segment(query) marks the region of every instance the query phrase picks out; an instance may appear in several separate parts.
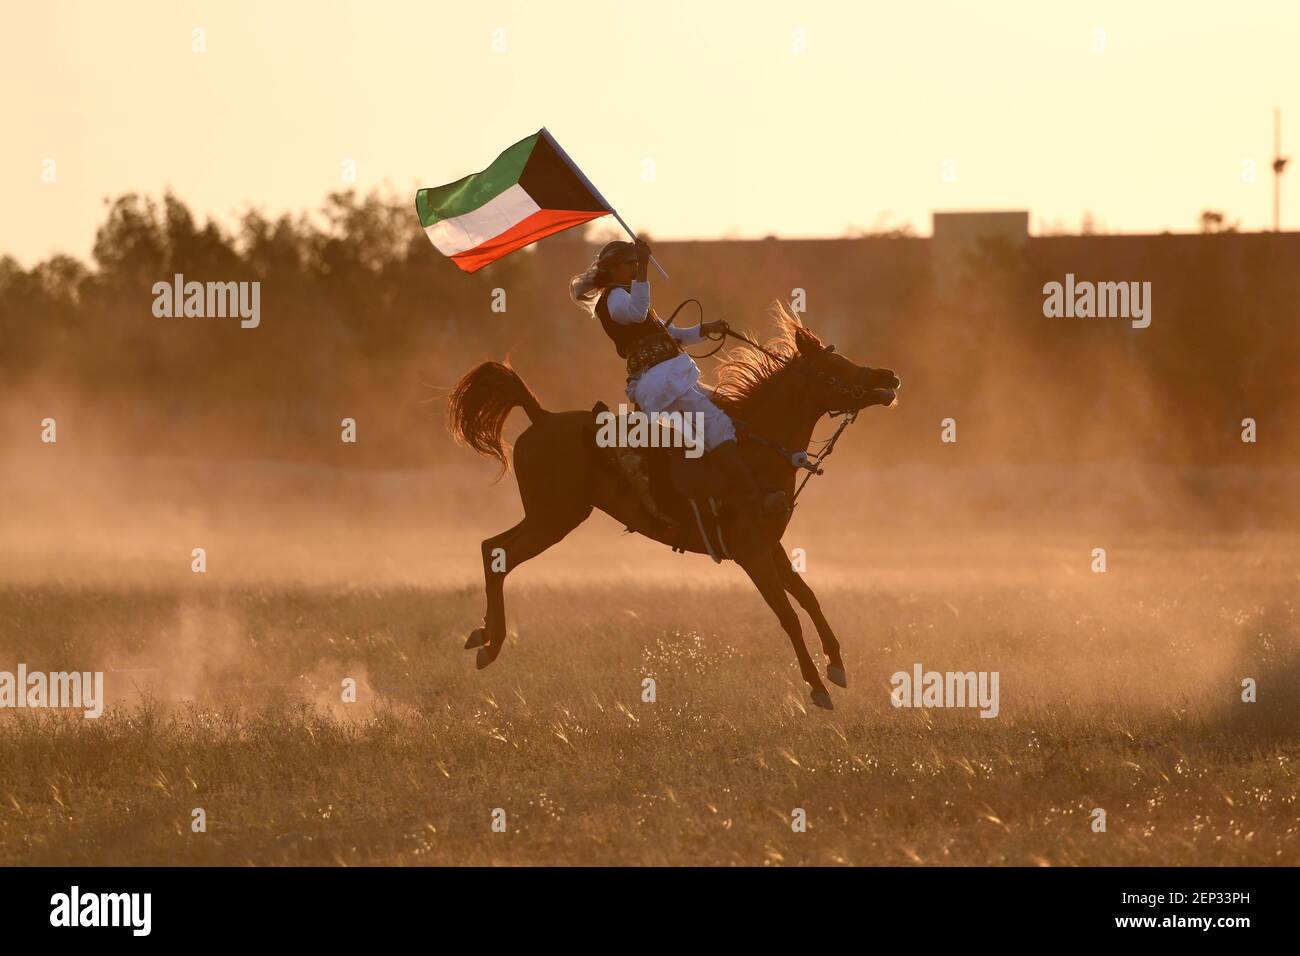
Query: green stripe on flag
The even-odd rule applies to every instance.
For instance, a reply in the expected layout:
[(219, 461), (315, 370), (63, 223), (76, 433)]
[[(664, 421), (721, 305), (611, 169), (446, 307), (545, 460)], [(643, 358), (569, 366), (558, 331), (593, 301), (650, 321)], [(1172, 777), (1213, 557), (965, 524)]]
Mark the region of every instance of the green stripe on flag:
[(427, 228), (442, 220), (460, 216), (479, 208), (517, 183), (539, 138), (540, 133), (530, 136), (509, 147), (485, 170), (444, 186), (418, 190), (416, 198), (417, 212), (423, 227)]

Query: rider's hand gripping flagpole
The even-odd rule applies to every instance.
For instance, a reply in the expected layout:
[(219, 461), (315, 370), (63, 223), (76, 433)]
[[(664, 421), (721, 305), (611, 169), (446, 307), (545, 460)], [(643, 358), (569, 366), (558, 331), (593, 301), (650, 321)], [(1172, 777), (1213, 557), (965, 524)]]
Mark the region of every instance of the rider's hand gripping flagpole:
[[(633, 231), (576, 164), (544, 126), (541, 132), (558, 154), (568, 165), (573, 172), (603, 205), (632, 238), (636, 241), (637, 237)], [(668, 278), (668, 274), (652, 255), (650, 260), (664, 278)]]

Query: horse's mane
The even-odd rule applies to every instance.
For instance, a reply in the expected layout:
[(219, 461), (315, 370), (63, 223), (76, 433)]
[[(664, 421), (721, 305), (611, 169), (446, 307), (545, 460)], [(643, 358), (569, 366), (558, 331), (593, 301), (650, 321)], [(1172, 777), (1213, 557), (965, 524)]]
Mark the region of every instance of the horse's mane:
[(778, 301), (770, 311), (778, 326), (778, 335), (765, 344), (768, 352), (757, 350), (743, 344), (728, 351), (724, 360), (717, 368), (717, 383), (714, 397), (719, 406), (729, 413), (741, 412), (752, 403), (759, 394), (799, 357), (801, 343), (805, 349), (811, 346), (821, 347), (821, 340), (793, 313)]

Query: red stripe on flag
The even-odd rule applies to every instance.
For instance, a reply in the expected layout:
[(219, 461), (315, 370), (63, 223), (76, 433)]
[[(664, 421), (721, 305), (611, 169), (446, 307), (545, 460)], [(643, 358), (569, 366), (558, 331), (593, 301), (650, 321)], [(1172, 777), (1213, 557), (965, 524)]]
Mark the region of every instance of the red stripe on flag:
[(608, 211), (583, 211), (542, 209), (530, 215), (506, 231), (474, 248), (451, 257), (458, 267), (468, 273), (472, 273), (516, 250), (548, 236), (608, 214)]

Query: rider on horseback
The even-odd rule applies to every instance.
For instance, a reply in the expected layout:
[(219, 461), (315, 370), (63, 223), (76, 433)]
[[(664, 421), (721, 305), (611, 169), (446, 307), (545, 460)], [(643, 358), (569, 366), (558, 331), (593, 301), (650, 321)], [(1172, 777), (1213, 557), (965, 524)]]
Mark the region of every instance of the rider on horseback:
[(639, 238), (635, 243), (617, 240), (606, 243), (589, 269), (571, 279), (570, 294), (575, 301), (600, 320), (603, 329), (627, 364), (627, 395), (647, 415), (663, 412), (699, 413), (704, 424), (704, 447), (730, 484), (742, 497), (746, 507), (764, 517), (783, 516), (789, 509), (783, 492), (777, 491), (764, 495), (739, 451), (733, 422), (698, 385), (700, 371), (684, 347), (699, 342), (703, 336), (723, 333), (727, 327), (725, 321), (708, 322), (687, 330), (665, 325), (650, 306), (648, 275), (650, 247)]

